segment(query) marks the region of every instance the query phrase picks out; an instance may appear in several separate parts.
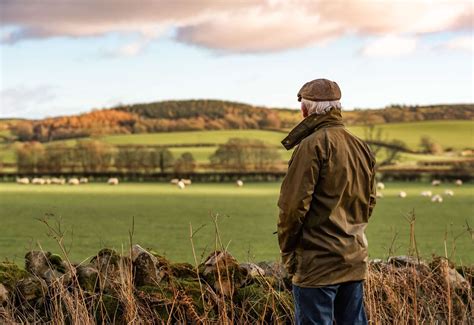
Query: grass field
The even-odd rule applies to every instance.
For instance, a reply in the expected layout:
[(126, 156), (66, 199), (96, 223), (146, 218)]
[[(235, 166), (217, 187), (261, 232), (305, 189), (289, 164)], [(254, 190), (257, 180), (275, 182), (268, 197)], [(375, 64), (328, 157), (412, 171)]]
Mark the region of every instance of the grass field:
[[(192, 252), (189, 237), (189, 224), (195, 229), (202, 227), (196, 234), (194, 239), (199, 255), (214, 248), (214, 228), (211, 215), (217, 213), (222, 239), (232, 254), (241, 260), (274, 260), (278, 258), (277, 238), (274, 234), (278, 211), (276, 206), (279, 190), (279, 183), (246, 184), (242, 189), (230, 184), (194, 184), (181, 191), (169, 184), (121, 184), (115, 187), (102, 184), (90, 184), (78, 186), (46, 186), (22, 185), (2, 183), (0, 187), (0, 218), (2, 226), (2, 235), (0, 239), (0, 258), (9, 258), (21, 263), (25, 251), (40, 243), (44, 249), (59, 251), (52, 238), (48, 237), (46, 227), (36, 220), (49, 213), (62, 218), (62, 225), (66, 233), (66, 245), (71, 248), (70, 256), (77, 261), (86, 258), (105, 246), (120, 249), (128, 244), (128, 232), (135, 217), (134, 242), (156, 250), (177, 261), (192, 261)], [(444, 235), (448, 232), (448, 252), (453, 247), (452, 239), (464, 230), (467, 222), (474, 227), (474, 185), (470, 184), (458, 188), (449, 183), (433, 189), (430, 184), (412, 183), (388, 183), (384, 192), (385, 197), (379, 200), (367, 231), (371, 258), (387, 256), (393, 237), (398, 233), (394, 246), (396, 254), (403, 254), (407, 251), (409, 224), (404, 217), (415, 208), (417, 241), (421, 254), (428, 257), (432, 253), (444, 255)], [(474, 247), (472, 235), (464, 233), (456, 240), (456, 262), (474, 263)], [(454, 189), (454, 197), (446, 197), (443, 203), (435, 204), (420, 196), (421, 190), (430, 189), (435, 193), (441, 193), (448, 188)], [(409, 194), (404, 200), (397, 197), (401, 189)], [(50, 216), (51, 221), (57, 220)]]

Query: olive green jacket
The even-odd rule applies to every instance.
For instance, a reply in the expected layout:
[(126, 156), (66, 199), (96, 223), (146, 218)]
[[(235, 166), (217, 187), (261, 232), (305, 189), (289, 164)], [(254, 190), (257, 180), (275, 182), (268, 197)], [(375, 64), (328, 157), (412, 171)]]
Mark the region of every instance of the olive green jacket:
[(365, 279), (367, 267), (367, 240), (364, 233), (368, 220), (376, 203), (375, 188), (375, 158), (367, 144), (352, 134), (344, 127), (340, 110), (335, 109), (324, 115), (311, 115), (298, 124), (282, 142), (286, 149), (290, 149), (297, 145), (288, 164), (288, 170), (282, 184), (278, 204), (280, 210), (278, 224), (278, 238), (283, 262), (288, 272), (293, 275), (293, 283), (303, 287), (315, 287)]

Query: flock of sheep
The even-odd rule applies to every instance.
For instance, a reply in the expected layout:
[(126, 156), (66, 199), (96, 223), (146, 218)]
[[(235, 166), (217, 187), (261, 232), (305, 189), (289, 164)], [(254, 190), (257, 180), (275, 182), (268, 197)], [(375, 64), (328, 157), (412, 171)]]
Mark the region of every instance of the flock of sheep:
[[(426, 190), (421, 192), (421, 196), (431, 198), (431, 202), (439, 203), (443, 202), (443, 197), (441, 194), (437, 194), (433, 195), (433, 192), (430, 190)], [(377, 198), (383, 198), (383, 194), (381, 191), (385, 189), (385, 184), (381, 182), (378, 182), (376, 186), (377, 186), (377, 190), (376, 195)], [(446, 189), (444, 192), (445, 197), (446, 196), (454, 196), (454, 191), (450, 189)], [(400, 191), (398, 196), (401, 198), (406, 198), (408, 194), (404, 191)], [(432, 182), (432, 186), (438, 186), (442, 183), (441, 182), (440, 180), (433, 180)], [(455, 181), (456, 186), (462, 186), (463, 182), (459, 179)]]
[[(169, 182), (173, 185), (176, 185), (180, 190), (185, 189), (187, 185), (188, 186), (192, 184), (192, 181), (189, 179), (180, 179), (174, 178), (176, 179), (173, 179)], [(236, 186), (238, 187), (242, 187), (244, 183), (243, 182), (243, 181), (239, 179), (239, 180), (236, 181)]]
[[(79, 178), (69, 178), (66, 182), (66, 178), (55, 178), (57, 177), (49, 178), (34, 178), (30, 179), (26, 177), (21, 178), (17, 178), (16, 181), (18, 184), (25, 185), (29, 184), (38, 185), (50, 185), (48, 184), (65, 185), (65, 184), (72, 185), (86, 184), (90, 181), (85, 177)], [(107, 182), (110, 185), (118, 185), (119, 183), (118, 178), (109, 178)]]

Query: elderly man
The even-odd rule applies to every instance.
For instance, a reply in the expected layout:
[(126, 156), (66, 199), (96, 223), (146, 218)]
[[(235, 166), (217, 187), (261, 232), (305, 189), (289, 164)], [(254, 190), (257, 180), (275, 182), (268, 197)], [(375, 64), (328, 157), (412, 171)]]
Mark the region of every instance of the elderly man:
[(317, 79), (304, 84), (298, 94), (304, 119), (296, 126), (282, 142), (287, 151), (296, 146), (290, 160), (287, 173), (282, 183), (278, 205), (280, 209), (278, 225), (278, 237), (283, 262), (292, 279), (296, 322), (300, 324), (333, 324), (333, 319), (338, 324), (367, 324), (363, 301), (363, 284), (367, 271), (367, 240), (364, 232), (375, 205), (375, 158), (367, 144), (349, 132), (342, 122), (340, 98), (341, 92), (337, 83), (324, 79)]

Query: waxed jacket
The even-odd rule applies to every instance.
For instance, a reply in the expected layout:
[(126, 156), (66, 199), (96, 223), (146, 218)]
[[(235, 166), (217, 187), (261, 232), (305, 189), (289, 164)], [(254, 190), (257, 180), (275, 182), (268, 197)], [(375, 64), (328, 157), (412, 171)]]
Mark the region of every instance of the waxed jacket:
[(367, 240), (364, 232), (369, 218), (376, 203), (375, 182), (375, 157), (366, 143), (352, 134), (344, 127), (340, 110), (334, 109), (323, 115), (310, 115), (295, 127), (282, 142), (286, 149), (290, 149), (297, 145), (288, 164), (288, 171), (282, 183), (278, 205), (280, 210), (278, 224), (278, 237), (283, 263), (289, 273), (293, 275), (292, 283), (304, 287), (315, 287), (365, 279), (367, 271)]

